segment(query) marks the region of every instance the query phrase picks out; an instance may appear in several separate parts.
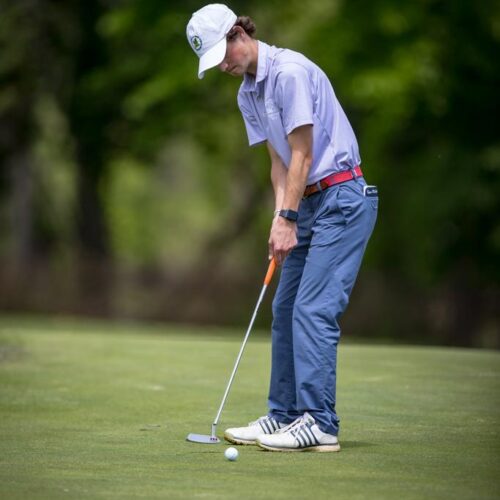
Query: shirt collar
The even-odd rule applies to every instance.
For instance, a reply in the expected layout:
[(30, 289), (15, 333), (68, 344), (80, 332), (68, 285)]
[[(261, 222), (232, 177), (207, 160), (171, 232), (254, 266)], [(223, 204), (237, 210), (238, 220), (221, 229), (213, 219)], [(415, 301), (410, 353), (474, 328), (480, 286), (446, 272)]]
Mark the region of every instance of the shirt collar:
[(264, 42), (258, 41), (258, 50), (257, 73), (255, 77), (247, 73), (244, 74), (244, 80), (241, 89), (246, 92), (258, 92), (258, 84), (266, 78), (269, 70), (269, 66), (270, 46)]

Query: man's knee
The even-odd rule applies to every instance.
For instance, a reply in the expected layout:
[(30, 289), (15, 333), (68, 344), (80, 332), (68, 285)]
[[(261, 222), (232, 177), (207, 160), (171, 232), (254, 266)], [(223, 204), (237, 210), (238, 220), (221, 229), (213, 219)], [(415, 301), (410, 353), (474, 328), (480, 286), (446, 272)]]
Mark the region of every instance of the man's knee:
[(346, 292), (338, 290), (338, 293), (322, 298), (311, 299), (310, 297), (298, 296), (293, 307), (293, 321), (299, 320), (300, 321), (306, 318), (310, 318), (314, 321), (321, 319), (331, 322), (339, 318), (345, 310), (348, 304), (349, 298)]

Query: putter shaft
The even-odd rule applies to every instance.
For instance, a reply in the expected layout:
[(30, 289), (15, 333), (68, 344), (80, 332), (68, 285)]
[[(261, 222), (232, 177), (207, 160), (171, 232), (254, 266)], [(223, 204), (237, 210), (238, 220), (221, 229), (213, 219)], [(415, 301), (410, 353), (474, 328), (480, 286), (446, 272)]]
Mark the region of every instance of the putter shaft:
[(276, 263), (274, 257), (270, 262), (263, 286), (244, 338), (242, 345), (239, 352), (228, 383), (219, 408), (216, 416), (212, 425), (212, 437), (216, 437), (216, 428), (219, 422), (219, 419), (223, 409), (237, 370), (244, 350), (251, 331), (261, 303), (276, 268)]
[(241, 359), (244, 350), (254, 322), (259, 308), (265, 294), (267, 288), (267, 284), (264, 284), (254, 311), (248, 328), (241, 347), (234, 366), (228, 383), (220, 406), (214, 421), (212, 425), (212, 436), (215, 436), (215, 430), (217, 425), (228, 395)]
[(237, 370), (254, 322), (261, 303), (265, 294), (266, 289), (270, 282), (276, 268), (276, 262), (273, 258), (270, 262), (264, 282), (264, 284), (260, 294), (250, 322), (230, 377), (215, 419), (211, 427), (211, 434), (209, 435), (189, 434), (186, 438), (188, 441), (205, 444), (213, 444), (221, 442), (216, 435), (216, 430), (220, 416), (225, 405), (227, 397), (234, 379)]

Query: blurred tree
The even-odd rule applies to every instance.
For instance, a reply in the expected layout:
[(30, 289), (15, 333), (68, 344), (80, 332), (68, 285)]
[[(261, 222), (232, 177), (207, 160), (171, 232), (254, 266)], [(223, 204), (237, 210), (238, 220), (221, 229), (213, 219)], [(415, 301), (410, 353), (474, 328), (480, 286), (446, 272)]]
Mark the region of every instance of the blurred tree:
[(34, 167), (31, 147), (35, 136), (35, 125), (32, 111), (36, 96), (38, 82), (37, 47), (33, 48), (37, 33), (37, 27), (29, 25), (24, 21), (35, 13), (31, 2), (22, 1), (6, 3), (2, 8), (0, 19), (0, 48), (2, 55), (0, 59), (0, 161), (2, 165), (0, 177), (0, 187), (3, 196), (10, 196), (9, 224), (11, 229), (10, 250), (17, 273), (28, 271), (33, 253), (33, 183)]
[[(104, 9), (100, 1), (81, 1), (61, 2), (46, 0), (21, 0), (17, 2), (7, 2), (2, 12), (1, 40), (3, 57), (0, 72), (2, 83), (0, 116), (1, 146), (4, 185), (8, 183), (11, 201), (13, 241), (11, 245), (13, 258), (28, 278), (35, 258), (53, 252), (60, 234), (52, 227), (45, 202), (47, 198), (57, 197), (57, 193), (44, 193), (43, 171), (34, 150), (44, 124), (39, 122), (47, 119), (38, 112), (48, 101), (56, 105), (67, 121), (76, 151), (75, 163), (79, 174), (76, 178), (78, 182), (76, 217), (71, 221), (77, 224), (74, 231), (82, 257), (90, 256), (94, 263), (108, 255), (106, 220), (103, 214), (101, 184), (106, 168), (105, 156), (106, 144), (103, 132), (109, 118), (109, 103), (87, 83), (92, 70), (104, 62), (105, 46), (95, 33), (95, 26)], [(85, 286), (85, 277), (93, 274), (99, 269), (94, 266), (81, 272), (79, 282)], [(106, 280), (97, 278), (103, 291)], [(72, 209), (66, 216), (72, 217)]]
[(62, 105), (66, 110), (72, 134), (76, 147), (76, 161), (78, 172), (78, 198), (77, 233), (81, 248), (85, 255), (95, 258), (106, 258), (109, 254), (108, 232), (106, 219), (103, 210), (103, 202), (102, 198), (105, 193), (102, 185), (105, 179), (107, 149), (109, 148), (109, 140), (107, 136), (107, 129), (116, 109), (116, 102), (119, 97), (94, 81), (93, 74), (107, 64), (107, 47), (97, 31), (97, 23), (105, 11), (104, 2), (99, 0), (74, 1), (73, 10), (74, 17), (77, 22), (77, 35), (69, 54), (73, 63), (72, 85), (67, 93), (67, 102), (62, 101)]
[(34, 257), (41, 253), (50, 254), (60, 237), (49, 216), (50, 201), (58, 196), (51, 192), (54, 186), (45, 186), (43, 177), (45, 173), (38, 156), (37, 146), (43, 131), (42, 121), (46, 120), (48, 115), (52, 116), (54, 96), (63, 94), (70, 75), (71, 62), (63, 56), (60, 46), (72, 35), (74, 26), (67, 8), (58, 2), (25, 0), (10, 2), (5, 0), (1, 3), (0, 30), (0, 44), (2, 55), (0, 62), (0, 159), (2, 166), (0, 177), (2, 190), (0, 199), (6, 200), (7, 210), (11, 215), (4, 241), (12, 260), (20, 263), (18, 267), (25, 270), (26, 276), (30, 275)]

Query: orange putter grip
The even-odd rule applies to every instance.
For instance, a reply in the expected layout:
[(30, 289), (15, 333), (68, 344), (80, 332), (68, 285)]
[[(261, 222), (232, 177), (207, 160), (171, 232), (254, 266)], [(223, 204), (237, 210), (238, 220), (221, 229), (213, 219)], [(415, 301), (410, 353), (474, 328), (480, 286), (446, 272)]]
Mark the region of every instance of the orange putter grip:
[(267, 273), (265, 277), (264, 284), (267, 285), (271, 282), (274, 272), (276, 268), (276, 262), (274, 258), (273, 257), (271, 261), (270, 261)]

